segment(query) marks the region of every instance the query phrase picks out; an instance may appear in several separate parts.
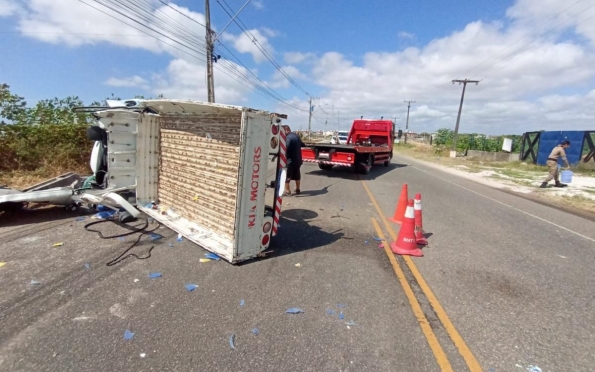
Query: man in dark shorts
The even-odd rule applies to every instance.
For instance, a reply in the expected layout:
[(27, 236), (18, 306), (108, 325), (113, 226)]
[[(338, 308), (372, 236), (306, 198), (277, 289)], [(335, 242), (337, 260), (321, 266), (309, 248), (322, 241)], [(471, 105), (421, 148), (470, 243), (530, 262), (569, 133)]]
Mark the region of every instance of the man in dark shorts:
[(285, 126), (286, 130), (286, 146), (287, 168), (287, 173), (285, 185), (285, 194), (291, 195), (290, 185), (290, 181), (294, 180), (296, 185), (295, 194), (297, 195), (301, 193), (300, 187), (301, 179), (301, 174), (300, 169), (303, 162), (302, 161), (301, 147), (305, 146), (300, 137), (296, 133), (292, 132), (289, 126)]

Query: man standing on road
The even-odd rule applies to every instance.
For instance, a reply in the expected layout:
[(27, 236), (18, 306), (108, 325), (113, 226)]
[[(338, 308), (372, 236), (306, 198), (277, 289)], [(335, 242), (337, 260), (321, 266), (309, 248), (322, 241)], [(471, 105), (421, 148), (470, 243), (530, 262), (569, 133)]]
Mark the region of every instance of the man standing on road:
[(301, 175), (300, 168), (303, 162), (302, 161), (301, 147), (305, 146), (300, 137), (296, 133), (292, 132), (289, 126), (285, 126), (286, 130), (286, 146), (287, 168), (287, 175), (285, 185), (285, 194), (291, 195), (290, 185), (290, 181), (294, 180), (296, 185), (295, 194), (297, 195), (301, 193), (300, 187), (301, 179)]
[(547, 160), (546, 164), (549, 168), (549, 174), (543, 182), (540, 187), (542, 188), (546, 188), (548, 183), (553, 179), (555, 180), (555, 187), (566, 187), (567, 185), (559, 182), (558, 160), (561, 156), (565, 164), (566, 168), (571, 168), (567, 160), (565, 149), (569, 147), (571, 143), (567, 140), (563, 140), (561, 144), (555, 147), (552, 151)]

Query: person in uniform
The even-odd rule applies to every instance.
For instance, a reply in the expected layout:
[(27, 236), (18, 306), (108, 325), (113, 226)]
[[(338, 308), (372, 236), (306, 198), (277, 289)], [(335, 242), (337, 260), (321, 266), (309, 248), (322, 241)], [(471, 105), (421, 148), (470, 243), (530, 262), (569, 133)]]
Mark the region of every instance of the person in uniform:
[(296, 133), (292, 132), (289, 126), (285, 126), (286, 130), (286, 146), (287, 168), (287, 173), (285, 185), (285, 190), (284, 194), (291, 195), (290, 186), (290, 181), (294, 180), (296, 185), (295, 194), (298, 195), (301, 193), (300, 187), (301, 179), (301, 174), (300, 169), (303, 162), (302, 157), (301, 148), (305, 146), (305, 145), (301, 139)]
[(567, 148), (570, 146), (570, 142), (567, 140), (563, 140), (561, 144), (555, 147), (550, 154), (547, 160), (546, 164), (549, 168), (549, 174), (542, 183), (540, 187), (542, 188), (546, 188), (549, 182), (554, 179), (555, 181), (555, 187), (566, 187), (567, 185), (559, 182), (558, 161), (559, 157), (564, 161), (566, 168), (570, 168), (566, 155), (565, 150)]

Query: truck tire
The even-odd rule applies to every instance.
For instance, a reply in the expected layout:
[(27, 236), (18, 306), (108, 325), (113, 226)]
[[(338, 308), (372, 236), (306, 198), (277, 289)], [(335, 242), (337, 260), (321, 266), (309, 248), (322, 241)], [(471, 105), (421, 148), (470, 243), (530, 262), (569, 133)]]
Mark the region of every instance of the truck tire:
[(323, 170), (332, 170), (333, 166), (332, 164), (328, 164), (318, 163), (319, 168)]
[(389, 156), (389, 159), (382, 164), (386, 167), (388, 167), (391, 161), (393, 156), (392, 151)]

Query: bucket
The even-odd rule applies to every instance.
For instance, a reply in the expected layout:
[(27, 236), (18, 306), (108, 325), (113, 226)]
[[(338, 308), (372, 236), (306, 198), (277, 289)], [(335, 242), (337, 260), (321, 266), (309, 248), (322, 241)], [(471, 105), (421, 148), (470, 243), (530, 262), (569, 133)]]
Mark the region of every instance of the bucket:
[(573, 172), (570, 170), (565, 170), (560, 173), (561, 182), (564, 183), (570, 183), (572, 182), (572, 178)]

